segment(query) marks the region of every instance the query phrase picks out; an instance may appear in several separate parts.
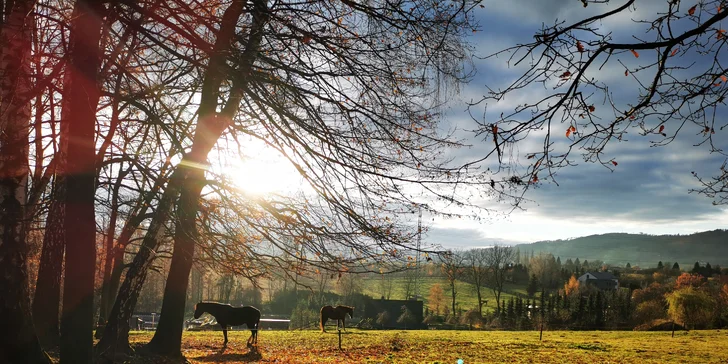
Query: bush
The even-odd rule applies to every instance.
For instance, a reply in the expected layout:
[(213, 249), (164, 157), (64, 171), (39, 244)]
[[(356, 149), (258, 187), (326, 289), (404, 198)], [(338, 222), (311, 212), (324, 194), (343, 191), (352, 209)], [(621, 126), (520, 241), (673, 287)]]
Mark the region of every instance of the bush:
[(296, 306), (293, 310), (290, 318), (289, 329), (299, 329), (316, 328), (319, 326), (320, 318), (320, 313), (314, 310), (309, 308), (309, 304), (307, 300), (299, 300)]
[(662, 300), (652, 300), (639, 303), (635, 309), (633, 316), (635, 324), (639, 325), (648, 323), (660, 319), (665, 319), (667, 315), (664, 304)]

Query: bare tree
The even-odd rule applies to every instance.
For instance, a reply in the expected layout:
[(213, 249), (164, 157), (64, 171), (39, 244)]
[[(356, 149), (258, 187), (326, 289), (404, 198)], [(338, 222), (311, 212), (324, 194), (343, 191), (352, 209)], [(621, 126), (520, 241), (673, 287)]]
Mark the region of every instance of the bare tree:
[(387, 300), (391, 299), (391, 295), (394, 287), (395, 278), (393, 274), (387, 274), (381, 273), (379, 279), (379, 285), (381, 296)]
[(485, 257), (486, 263), (489, 271), (488, 282), (495, 296), (497, 306), (498, 310), (502, 309), (500, 299), (504, 286), (507, 272), (510, 268), (516, 253), (512, 247), (508, 246), (495, 245), (491, 248), (485, 249), (486, 256)]
[(488, 282), (489, 276), (492, 272), (488, 263), (488, 251), (485, 249), (472, 249), (465, 253), (466, 256), (465, 263), (467, 267), (466, 275), (475, 287), (478, 301), (478, 311), (482, 317), (482, 307), (486, 302), (483, 298), (483, 290)]
[(464, 277), (466, 273), (465, 258), (465, 254), (460, 251), (448, 251), (438, 255), (442, 272), (447, 279), (451, 295), (451, 313), (453, 316), (457, 316), (456, 305), (457, 287), (456, 285), (457, 281)]
[(70, 87), (65, 96), (68, 100), (69, 139), (66, 169), (65, 208), (64, 230), (66, 243), (64, 288), (60, 332), (61, 336), (60, 345), (61, 362), (73, 363), (88, 362), (92, 361), (93, 337), (93, 306), (94, 276), (96, 264), (96, 230), (94, 205), (96, 173), (95, 135), (96, 109), (101, 94), (97, 78), (100, 66), (101, 52), (99, 44), (101, 36), (102, 21), (106, 8), (102, 3), (91, 1), (78, 1), (75, 5), (70, 37), (68, 70)]
[(31, 83), (30, 60), (35, 1), (1, 2), (5, 7), (0, 15), (0, 86), (0, 272), (0, 285), (4, 288), (0, 298), (0, 312), (6, 320), (1, 336), (0, 361), (14, 363), (28, 362), (49, 364), (50, 360), (41, 348), (31, 320), (27, 266), (28, 246), (26, 239), (28, 225), (25, 218), (29, 168), (29, 148), (28, 137), (30, 130), (31, 106)]
[[(490, 155), (497, 154), (499, 159), (517, 143), (533, 133), (545, 130), (542, 149), (527, 151), (523, 158), (513, 157), (525, 162), (526, 168), (510, 178), (526, 188), (539, 181), (553, 180), (558, 169), (574, 164), (573, 150), (579, 151), (585, 161), (599, 163), (610, 169), (617, 168), (618, 161), (606, 155), (607, 145), (626, 141), (628, 135), (636, 134), (649, 140), (650, 146), (666, 146), (681, 137), (695, 136), (689, 143), (720, 156), (726, 156), (720, 133), (728, 130), (723, 119), (728, 80), (722, 61), (728, 39), (720, 22), (728, 16), (725, 1), (710, 0), (692, 4), (680, 1), (665, 1), (661, 3), (662, 11), (649, 12), (650, 16), (634, 20), (636, 25), (646, 25), (644, 34), (617, 36), (600, 24), (628, 14), (632, 9), (643, 4), (633, 0), (627, 0), (619, 6), (605, 0), (582, 0), (584, 5), (608, 7), (595, 15), (570, 24), (558, 22), (539, 31), (532, 42), (515, 46), (496, 54), (508, 56), (509, 64), (526, 66), (521, 76), (504, 89), (490, 92), (482, 101), (502, 100), (506, 95), (545, 86), (546, 96), (520, 105), (511, 113), (503, 115), (495, 122), (481, 125), (480, 134), (492, 139), (494, 147)], [(713, 198), (715, 204), (726, 204), (727, 177), (724, 163), (715, 177), (705, 178), (693, 173), (702, 185), (696, 191)], [(629, 85), (614, 93), (609, 81), (601, 81), (604, 77), (623, 73)]]

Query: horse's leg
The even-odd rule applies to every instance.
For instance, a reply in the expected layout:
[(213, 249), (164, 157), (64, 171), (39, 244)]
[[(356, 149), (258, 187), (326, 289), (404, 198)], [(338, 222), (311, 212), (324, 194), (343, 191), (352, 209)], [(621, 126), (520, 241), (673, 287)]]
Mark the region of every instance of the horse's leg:
[(226, 346), (228, 342), (227, 329), (227, 325), (223, 324), (220, 324), (222, 328), (224, 336), (224, 340), (223, 347), (225, 347)]
[(346, 332), (345, 325), (345, 318), (346, 317), (342, 318), (342, 325), (344, 332)]

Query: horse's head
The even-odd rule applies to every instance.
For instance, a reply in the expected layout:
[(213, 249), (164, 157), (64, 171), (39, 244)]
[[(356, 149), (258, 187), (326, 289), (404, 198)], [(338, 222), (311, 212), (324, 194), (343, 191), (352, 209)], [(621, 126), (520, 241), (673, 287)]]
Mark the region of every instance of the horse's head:
[(202, 310), (202, 305), (199, 303), (195, 305), (194, 319), (198, 319), (204, 312), (203, 308)]

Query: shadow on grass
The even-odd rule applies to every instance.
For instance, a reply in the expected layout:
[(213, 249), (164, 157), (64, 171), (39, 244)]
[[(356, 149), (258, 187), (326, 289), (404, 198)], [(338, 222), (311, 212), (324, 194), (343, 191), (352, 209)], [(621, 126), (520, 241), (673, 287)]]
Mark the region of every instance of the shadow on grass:
[(215, 353), (205, 356), (196, 357), (191, 359), (203, 362), (225, 362), (229, 361), (242, 362), (251, 362), (258, 361), (262, 359), (260, 352), (256, 348), (251, 349), (248, 353), (243, 354), (239, 353), (225, 353), (225, 348), (224, 348)]

